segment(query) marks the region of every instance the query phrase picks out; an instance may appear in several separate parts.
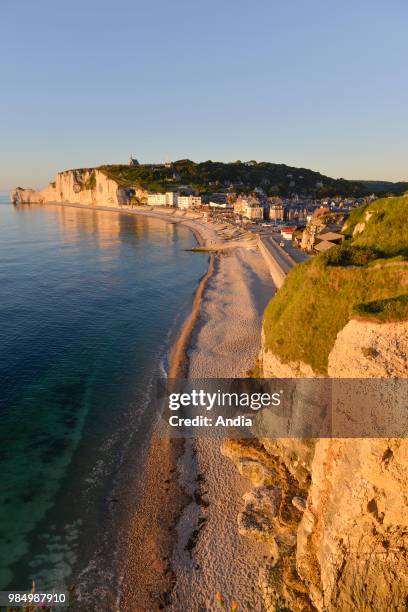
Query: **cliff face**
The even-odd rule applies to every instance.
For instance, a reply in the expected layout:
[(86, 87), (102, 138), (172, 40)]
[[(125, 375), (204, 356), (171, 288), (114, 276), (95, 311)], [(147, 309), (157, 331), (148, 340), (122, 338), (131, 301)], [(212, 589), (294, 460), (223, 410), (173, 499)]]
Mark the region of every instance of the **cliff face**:
[[(404, 439), (377, 438), (359, 439), (352, 438), (307, 440), (295, 439), (261, 439), (255, 442), (229, 441), (224, 443), (223, 453), (235, 462), (240, 472), (254, 483), (253, 493), (244, 500), (244, 508), (238, 519), (239, 530), (244, 536), (261, 538), (271, 544), (271, 557), (259, 577), (266, 609), (271, 611), (283, 606), (291, 610), (405, 610), (408, 587), (408, 515), (406, 511), (408, 499), (408, 442)], [(364, 395), (364, 379), (376, 377), (406, 377), (408, 372), (408, 322), (379, 323), (352, 319), (339, 333), (329, 357), (328, 377), (337, 378), (358, 378)], [(308, 364), (297, 363), (285, 364), (262, 344), (261, 361), (264, 377), (311, 377), (316, 375)]]
[[(405, 610), (408, 589), (408, 516), (406, 512), (408, 497), (408, 445), (405, 439), (368, 439), (321, 439), (316, 443), (314, 456), (310, 466), (311, 480), (305, 512), (298, 528), (297, 567), (311, 594), (313, 601), (318, 609), (336, 609)], [(329, 376), (341, 378), (407, 377), (408, 321), (378, 324), (372, 322), (351, 320), (339, 334), (329, 357)]]
[(70, 170), (58, 173), (55, 178), (55, 182), (51, 183), (43, 190), (37, 190), (17, 188), (11, 194), (13, 203), (41, 203), (58, 202), (75, 203), (91, 205), (104, 205), (117, 206), (129, 203), (133, 195), (138, 195), (137, 190), (122, 187), (114, 180), (108, 177), (101, 171), (97, 169), (81, 169), (77, 170)]
[[(403, 380), (408, 378), (408, 194), (399, 198), (385, 198), (354, 210), (344, 228), (345, 242), (293, 269), (265, 311), (259, 365), (263, 378), (301, 378), (290, 396), (290, 416), (260, 413), (261, 425), (268, 422), (268, 438), (263, 437), (258, 423), (254, 428), (255, 439), (250, 441), (225, 441), (223, 452), (254, 485), (252, 493), (246, 496), (238, 522), (239, 531), (245, 536), (265, 540), (270, 546), (270, 556), (259, 578), (266, 609), (271, 612), (281, 608), (293, 611), (407, 610), (408, 600), (408, 441), (403, 436), (408, 429), (406, 398), (401, 392)], [(324, 437), (304, 439), (294, 436), (298, 423), (308, 425), (308, 405), (314, 405), (313, 422), (325, 414), (323, 397), (317, 395), (329, 388), (330, 424), (341, 438)], [(358, 427), (364, 423), (366, 438), (356, 438)], [(388, 434), (402, 437), (378, 437)], [(317, 387), (316, 377), (323, 379)], [(389, 379), (385, 392), (384, 379)]]

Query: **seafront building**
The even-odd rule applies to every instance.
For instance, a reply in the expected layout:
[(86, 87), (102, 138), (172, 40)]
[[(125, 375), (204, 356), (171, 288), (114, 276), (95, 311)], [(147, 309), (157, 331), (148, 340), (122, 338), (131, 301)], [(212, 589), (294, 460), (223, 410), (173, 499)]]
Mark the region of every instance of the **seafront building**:
[(259, 220), (263, 219), (264, 215), (264, 209), (258, 197), (251, 195), (249, 196), (239, 196), (236, 200), (234, 204), (234, 213), (241, 215), (246, 218), (252, 220)]
[(201, 207), (202, 203), (201, 197), (190, 195), (180, 196), (178, 192), (167, 192), (165, 193), (150, 193), (147, 197), (147, 204), (150, 206), (160, 206), (177, 207), (184, 210), (196, 207)]
[(165, 193), (155, 193), (147, 195), (147, 204), (150, 206), (170, 206), (174, 207), (177, 206), (178, 192), (167, 192)]
[(208, 205), (210, 206), (210, 208), (227, 210), (231, 210), (233, 208), (232, 204), (228, 203), (227, 201), (223, 202), (220, 202), (210, 201)]
[(258, 203), (252, 203), (252, 202), (247, 204), (243, 214), (247, 218), (251, 220), (262, 220), (264, 215), (264, 210), (262, 206)]
[(275, 221), (282, 222), (284, 219), (284, 208), (282, 199), (279, 197), (273, 197), (268, 199), (269, 205), (269, 216), (270, 220)]
[(179, 193), (177, 192), (166, 192), (166, 200), (167, 204), (165, 205), (175, 207), (177, 206), (177, 202), (179, 195)]
[(187, 210), (188, 209), (195, 207), (201, 207), (202, 201), (200, 196), (197, 196), (190, 195), (186, 196), (178, 196), (177, 201), (177, 206), (181, 209)]
[(264, 214), (264, 210), (260, 202), (259, 198), (252, 195), (248, 196), (239, 196), (236, 200), (234, 204), (234, 213), (239, 214), (251, 220), (258, 220), (263, 219)]
[(238, 196), (235, 201), (234, 204), (234, 213), (239, 214), (243, 214), (244, 210), (246, 206), (247, 202), (246, 198), (244, 198), (240, 196)]

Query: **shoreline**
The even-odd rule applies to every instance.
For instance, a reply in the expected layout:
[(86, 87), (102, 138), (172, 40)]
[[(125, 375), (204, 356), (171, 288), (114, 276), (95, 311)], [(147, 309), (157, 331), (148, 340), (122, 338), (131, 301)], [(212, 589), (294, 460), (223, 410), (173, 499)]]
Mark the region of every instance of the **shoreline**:
[[(126, 612), (167, 609), (176, 612), (180, 610), (215, 610), (214, 597), (218, 590), (228, 598), (251, 602), (254, 610), (261, 610), (260, 595), (257, 586), (257, 573), (263, 561), (264, 547), (247, 541), (239, 535), (236, 520), (242, 501), (242, 495), (250, 489), (248, 483), (219, 451), (222, 440), (170, 438), (156, 429), (153, 433), (144, 472), (142, 502), (134, 516), (129, 534), (129, 552), (120, 607)], [(187, 371), (191, 377), (244, 377), (255, 359), (260, 345), (261, 314), (274, 289), (266, 264), (258, 251), (238, 250), (216, 260), (218, 265), (201, 279), (202, 289), (197, 288), (193, 308), (172, 349), (172, 372)], [(220, 357), (212, 355), (215, 348), (220, 351)], [(242, 330), (246, 322), (249, 327), (247, 332)]]
[(165, 207), (139, 207), (127, 208), (118, 206), (114, 206), (95, 204), (86, 204), (66, 202), (50, 201), (42, 203), (36, 202), (15, 204), (9, 203), (14, 206), (38, 206), (40, 207), (49, 205), (54, 206), (111, 212), (132, 216), (133, 215), (144, 217), (160, 219), (172, 224), (180, 224), (190, 229), (193, 233), (199, 245), (209, 252), (213, 251), (215, 252), (239, 248), (252, 248), (257, 245), (255, 237), (250, 237), (245, 230), (231, 229), (232, 235), (220, 237), (218, 233), (225, 229), (225, 224), (217, 222), (207, 222), (203, 221), (203, 213), (191, 211), (187, 210), (183, 212), (178, 209), (172, 209)]
[[(182, 559), (187, 555), (187, 564), (191, 564), (195, 551), (195, 547), (200, 545), (201, 528), (208, 517), (202, 517), (202, 511), (211, 512), (216, 503), (206, 510), (204, 485), (211, 470), (201, 464), (201, 455), (209, 450), (216, 470), (227, 471), (221, 475), (226, 483), (230, 483), (235, 496), (235, 509), (237, 509), (246, 486), (234, 468), (222, 456), (218, 447), (200, 448), (191, 440), (172, 438), (156, 426), (153, 431), (143, 473), (143, 491), (130, 525), (126, 565), (122, 585), (121, 610), (128, 612), (189, 609), (196, 610), (195, 596), (192, 592), (187, 606), (184, 582), (187, 574)], [(216, 282), (220, 266), (215, 264), (215, 255), (210, 252), (207, 272), (201, 279), (196, 289), (191, 309), (170, 351), (169, 378), (188, 376), (198, 348), (199, 322), (203, 323), (203, 304), (212, 299), (207, 297), (210, 289)], [(262, 269), (269, 292), (273, 291), (268, 270), (257, 248), (250, 256), (242, 249), (228, 253), (226, 260), (235, 265), (234, 253), (242, 253), (243, 261), (238, 263), (239, 273), (245, 276), (247, 299), (258, 289), (251, 286), (253, 257)], [(255, 316), (257, 325), (251, 344), (251, 350), (247, 359), (249, 365), (255, 357), (260, 344), (260, 316), (258, 311)], [(231, 376), (246, 375), (248, 368), (242, 365), (239, 354)], [(228, 538), (233, 541), (240, 537), (233, 521), (227, 528)], [(233, 292), (242, 293), (242, 286), (234, 284), (231, 297), (234, 303), (238, 297)], [(214, 482), (211, 473), (208, 477), (211, 488), (218, 488), (218, 472)], [(217, 588), (215, 584), (205, 596), (212, 602)], [(203, 376), (218, 376), (214, 372), (202, 371)], [(195, 568), (205, 564), (193, 564), (187, 571), (195, 572)], [(229, 356), (223, 355), (224, 366)], [(221, 263), (225, 257), (216, 260)], [(245, 314), (245, 304), (241, 308)], [(210, 536), (210, 546), (214, 536)]]
[(213, 253), (210, 253), (207, 270), (205, 274), (200, 280), (196, 289), (191, 310), (184, 323), (181, 329), (177, 339), (170, 351), (170, 363), (168, 375), (168, 379), (182, 378), (187, 376), (188, 370), (188, 358), (187, 354), (192, 334), (197, 323), (199, 316), (201, 307), (202, 299), (208, 283), (214, 273), (215, 267), (215, 257)]
[[(144, 462), (140, 494), (137, 505), (129, 526), (125, 546), (126, 559), (122, 564), (121, 592), (118, 609), (128, 612), (140, 612), (160, 610), (170, 605), (176, 577), (171, 565), (171, 556), (177, 541), (176, 527), (184, 509), (191, 500), (179, 478), (178, 465), (185, 453), (185, 439), (174, 439), (162, 432), (157, 424), (152, 431), (147, 455)], [(188, 371), (188, 358), (187, 354), (200, 313), (203, 295), (215, 269), (215, 255), (211, 251), (208, 258), (208, 269), (199, 281), (195, 291), (192, 306), (178, 333), (175, 341), (169, 351), (169, 378), (173, 378), (186, 376)], [(167, 214), (155, 214), (150, 211), (124, 211), (107, 207), (100, 207), (96, 209), (158, 218), (171, 223), (180, 223), (192, 231), (199, 245), (205, 245), (209, 238), (193, 219), (173, 219)], [(80, 204), (80, 208), (97, 208)]]
[[(242, 479), (221, 455), (219, 445), (202, 440), (194, 441), (173, 438), (159, 431), (156, 424), (151, 433), (150, 442), (142, 470), (140, 493), (128, 526), (124, 528), (123, 559), (121, 563), (121, 590), (118, 609), (128, 612), (153, 612), (164, 609), (178, 610), (177, 604), (185, 609), (196, 609), (199, 597), (213, 610), (215, 591), (220, 590), (228, 596), (238, 596), (236, 576), (249, 575), (248, 568), (238, 571), (234, 570), (234, 551), (239, 538), (234, 519), (224, 526), (223, 534), (211, 527), (214, 520), (225, 520), (223, 515), (237, 512), (245, 488)], [(207, 272), (199, 281), (195, 291), (192, 306), (169, 352), (169, 378), (183, 377), (192, 372), (197, 377), (228, 377), (245, 376), (249, 368), (244, 366), (245, 360), (250, 365), (259, 348), (260, 336), (260, 307), (254, 309), (249, 354), (246, 339), (241, 343), (241, 329), (234, 330), (234, 316), (228, 321), (223, 320), (224, 292), (237, 304), (241, 317), (245, 319), (247, 303), (240, 301), (242, 292), (247, 300), (256, 302), (256, 275), (253, 264), (267, 269), (255, 241), (230, 241), (226, 258), (222, 257), (215, 267), (215, 253), (209, 253)], [(209, 251), (224, 251), (225, 241), (217, 235), (217, 229), (222, 235), (222, 224), (203, 223), (200, 216), (175, 215), (175, 211), (166, 212), (153, 210), (124, 210), (118, 207), (49, 202), (56, 205), (158, 218), (171, 223), (180, 223), (192, 231), (199, 245), (210, 246)], [(212, 344), (202, 344), (200, 337), (208, 324), (207, 317), (203, 317), (203, 299), (205, 295), (205, 310), (216, 305), (215, 322), (222, 325), (224, 338), (230, 333), (239, 333), (231, 366), (229, 348), (225, 347), (222, 354), (214, 359)], [(223, 501), (229, 507), (226, 513), (218, 500), (219, 482), (234, 500)], [(208, 550), (204, 555), (205, 561), (192, 562), (203, 546), (212, 548), (213, 561), (208, 564)], [(227, 583), (219, 562), (219, 553), (225, 556)], [(226, 261), (231, 269), (221, 278)], [(209, 503), (202, 506), (203, 495), (209, 498)], [(255, 604), (258, 598), (253, 593), (249, 595)], [(266, 270), (270, 292), (273, 286)], [(255, 563), (256, 556), (250, 554), (251, 564)], [(248, 576), (243, 584), (249, 589)], [(219, 367), (222, 371), (212, 371), (212, 367)], [(220, 281), (222, 286), (214, 289)], [(240, 277), (234, 278), (237, 271)], [(206, 535), (207, 528), (212, 530)]]
[[(192, 500), (181, 481), (178, 469), (179, 464), (186, 452), (186, 441), (181, 438), (172, 438), (161, 426), (159, 421), (153, 428), (141, 480), (141, 493), (129, 529), (126, 556), (122, 581), (122, 590), (118, 609), (125, 612), (154, 612), (170, 606), (176, 581), (176, 576), (171, 563), (172, 554), (177, 542), (177, 525), (185, 508)], [(210, 253), (208, 269), (199, 282), (195, 292), (191, 309), (169, 353), (169, 378), (187, 377), (189, 361), (187, 354), (191, 341), (191, 337), (199, 318), (202, 300), (206, 287), (214, 272), (214, 254)]]
[[(149, 444), (133, 494), (137, 496), (134, 508), (119, 530), (119, 550), (123, 551), (118, 565), (120, 589), (116, 609), (126, 612), (143, 612), (160, 610), (169, 605), (171, 593), (175, 583), (175, 576), (169, 561), (176, 541), (176, 524), (184, 508), (190, 500), (179, 479), (177, 467), (185, 449), (183, 439), (173, 439), (162, 432), (156, 423), (149, 432)], [(103, 211), (157, 219), (173, 224), (180, 224), (192, 232), (199, 246), (221, 245), (214, 227), (200, 223), (201, 215), (175, 215), (176, 210), (168, 212), (140, 209), (124, 210), (118, 207), (55, 202), (43, 204), (32, 203), (27, 206), (41, 207), (45, 205)], [(176, 335), (175, 340), (168, 350), (169, 360), (169, 376), (176, 377), (186, 376), (188, 368), (187, 350), (200, 312), (201, 302), (206, 286), (214, 271), (215, 252), (209, 252), (207, 271), (198, 281), (191, 306)]]

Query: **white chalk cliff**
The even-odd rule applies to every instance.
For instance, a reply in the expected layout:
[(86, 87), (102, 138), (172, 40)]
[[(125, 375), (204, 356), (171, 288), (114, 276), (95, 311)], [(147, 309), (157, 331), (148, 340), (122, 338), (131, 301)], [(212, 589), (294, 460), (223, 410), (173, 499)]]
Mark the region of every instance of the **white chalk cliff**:
[(134, 189), (120, 187), (116, 181), (106, 176), (100, 169), (89, 169), (67, 170), (57, 174), (54, 182), (50, 183), (45, 189), (39, 190), (16, 188), (11, 195), (13, 203), (74, 203), (90, 205), (103, 205), (118, 206), (129, 203), (133, 195), (142, 195), (146, 192), (137, 193)]
[[(386, 610), (405, 611), (408, 599), (408, 444), (405, 438), (363, 438), (276, 439), (263, 437), (250, 441), (229, 440), (224, 443), (223, 452), (254, 485), (253, 494), (245, 496), (243, 509), (237, 520), (240, 534), (270, 543), (271, 555), (259, 577), (265, 608), (271, 612), (281, 608), (293, 611), (316, 610), (322, 611)], [(334, 378), (356, 378), (361, 388), (360, 404), (352, 402), (352, 410), (359, 410), (364, 398), (364, 379), (406, 377), (408, 360), (408, 322), (384, 323), (361, 321), (353, 319), (340, 331), (329, 358), (328, 376)], [(263, 345), (261, 352), (263, 376), (296, 378), (317, 376), (309, 366), (302, 363), (285, 364)]]

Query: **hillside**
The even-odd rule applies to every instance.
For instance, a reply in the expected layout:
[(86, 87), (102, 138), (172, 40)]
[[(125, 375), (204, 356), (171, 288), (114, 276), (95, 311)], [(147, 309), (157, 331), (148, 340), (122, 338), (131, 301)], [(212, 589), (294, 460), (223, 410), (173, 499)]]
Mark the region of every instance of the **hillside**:
[(308, 169), (291, 167), (283, 164), (277, 164), (265, 162), (241, 162), (227, 163), (208, 161), (197, 163), (187, 159), (175, 161), (170, 168), (163, 165), (141, 165), (137, 166), (119, 165), (108, 165), (97, 168), (101, 171), (124, 187), (137, 187), (154, 191), (174, 190), (183, 185), (190, 185), (202, 194), (232, 187), (237, 191), (251, 191), (258, 187), (262, 187), (268, 195), (276, 194), (287, 195), (294, 193), (309, 195), (313, 194), (319, 197), (341, 195), (357, 196), (365, 195), (368, 191), (361, 183), (342, 179), (334, 179)]
[(389, 181), (367, 180), (357, 181), (360, 183), (367, 189), (371, 192), (374, 192), (375, 194), (382, 195), (388, 194), (401, 195), (408, 190), (408, 182), (406, 181), (393, 182)]
[(284, 363), (300, 361), (310, 365), (315, 373), (327, 374), (329, 354), (334, 345), (337, 335), (352, 318), (371, 320), (394, 321), (408, 318), (407, 298), (408, 268), (408, 196), (397, 198), (385, 198), (359, 208), (352, 213), (344, 230), (346, 240), (326, 253), (315, 256), (307, 262), (295, 267), (289, 274), (283, 287), (271, 301), (265, 311), (263, 328), (265, 349), (271, 351)]

